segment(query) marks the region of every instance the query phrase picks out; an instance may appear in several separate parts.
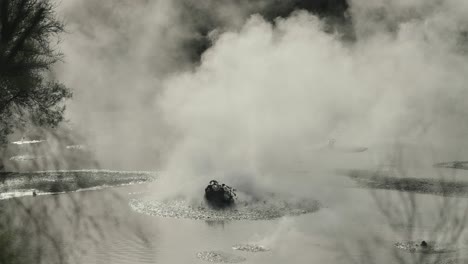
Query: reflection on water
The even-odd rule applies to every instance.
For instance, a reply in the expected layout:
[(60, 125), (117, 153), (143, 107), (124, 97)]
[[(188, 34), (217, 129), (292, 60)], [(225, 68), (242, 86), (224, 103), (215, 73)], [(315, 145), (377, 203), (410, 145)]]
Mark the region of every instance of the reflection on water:
[(80, 260), (83, 263), (87, 263), (106, 264), (111, 263), (120, 264), (139, 263), (143, 264), (156, 262), (156, 247), (153, 240), (146, 240), (139, 236), (126, 230), (122, 230), (125, 232), (117, 232), (105, 238), (91, 248), (91, 252), (86, 252), (86, 256)]
[[(455, 198), (425, 195), (409, 191), (396, 193), (392, 188), (374, 191), (380, 195), (369, 195), (369, 189), (350, 189), (354, 193), (349, 196), (333, 196), (338, 201), (332, 204), (323, 197), (319, 197), (328, 206), (320, 211), (318, 201), (288, 201), (275, 197), (276, 200), (248, 204), (241, 201), (236, 209), (224, 211), (214, 211), (206, 207), (192, 207), (184, 201), (164, 201), (144, 200), (151, 193), (150, 185), (142, 184), (92, 192), (73, 192), (65, 195), (29, 197), (8, 200), (1, 202), (23, 201), (39, 212), (48, 212), (50, 216), (43, 228), (62, 229), (65, 237), (75, 229), (81, 236), (92, 235), (94, 239), (65, 239), (70, 250), (65, 253), (76, 252), (81, 246), (85, 249), (73, 263), (116, 263), (120, 264), (149, 263), (193, 263), (204, 261), (226, 263), (246, 262), (251, 263), (282, 263), (298, 258), (298, 263), (423, 263), (446, 264), (465, 263), (465, 249), (457, 243), (457, 236), (451, 237), (449, 230), (462, 234), (465, 219), (453, 214), (462, 212), (466, 199), (456, 198), (460, 206), (455, 205)], [(54, 171), (2, 174), (6, 190), (27, 187), (38, 190), (41, 186), (49, 186), (58, 180), (77, 188), (79, 178), (86, 179), (97, 188), (107, 185), (118, 185), (123, 182), (153, 181), (156, 177), (154, 172), (87, 171)], [(79, 216), (91, 218), (84, 227), (74, 228), (82, 220), (74, 215), (63, 214), (67, 207), (72, 212), (77, 211)], [(418, 237), (428, 239), (433, 254), (418, 254), (429, 252), (420, 249)], [(342, 241), (353, 246), (347, 256), (342, 259), (336, 257), (344, 252), (343, 248), (336, 245), (337, 241)], [(143, 206), (142, 210), (161, 210), (154, 214), (134, 212), (135, 206)], [(439, 198), (446, 203), (435, 204), (428, 197)], [(381, 219), (380, 209), (390, 224)], [(399, 178), (401, 186), (408, 181), (404, 178)], [(366, 173), (358, 173), (356, 177), (365, 178)], [(389, 201), (393, 195), (402, 199)], [(397, 178), (390, 183), (397, 187)], [(422, 206), (424, 201), (429, 201), (427, 206)], [(243, 243), (247, 241), (258, 241), (255, 243)], [(54, 207), (58, 200), (61, 206)], [(193, 221), (201, 218), (205, 221)], [(253, 219), (262, 221), (244, 221)], [(118, 192), (118, 199), (114, 194)]]
[(229, 223), (229, 221), (227, 220), (205, 220), (205, 222), (208, 226), (213, 227), (219, 227), (224, 228), (227, 223)]

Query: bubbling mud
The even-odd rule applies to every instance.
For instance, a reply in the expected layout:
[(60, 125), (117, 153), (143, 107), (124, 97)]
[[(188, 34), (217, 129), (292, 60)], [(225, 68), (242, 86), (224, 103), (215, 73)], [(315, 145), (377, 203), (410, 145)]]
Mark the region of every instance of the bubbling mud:
[(69, 145), (65, 147), (67, 148), (65, 149), (75, 151), (82, 150), (86, 150), (87, 148), (86, 146), (82, 145)]
[(261, 252), (265, 252), (270, 250), (270, 249), (260, 245), (252, 244), (237, 244), (232, 247), (233, 251), (234, 250), (250, 252), (254, 253)]
[(407, 251), (413, 253), (432, 254), (436, 254), (451, 253), (456, 252), (456, 249), (447, 245), (440, 245), (433, 242), (431, 242), (427, 243), (427, 246), (421, 246), (421, 242), (417, 241), (406, 241), (402, 242), (398, 242), (394, 244), (396, 248)]
[(208, 262), (219, 263), (237, 263), (242, 262), (246, 260), (246, 258), (229, 253), (220, 251), (205, 251), (201, 252), (197, 252), (197, 258)]
[(153, 216), (177, 218), (185, 218), (199, 220), (266, 220), (273, 219), (285, 216), (292, 216), (305, 214), (314, 212), (320, 209), (320, 203), (314, 200), (288, 201), (280, 200), (237, 203), (235, 206), (224, 209), (213, 209), (205, 203), (201, 203), (198, 205), (192, 205), (184, 200), (176, 200), (162, 201), (154, 200), (132, 199), (130, 203), (131, 208), (140, 213)]

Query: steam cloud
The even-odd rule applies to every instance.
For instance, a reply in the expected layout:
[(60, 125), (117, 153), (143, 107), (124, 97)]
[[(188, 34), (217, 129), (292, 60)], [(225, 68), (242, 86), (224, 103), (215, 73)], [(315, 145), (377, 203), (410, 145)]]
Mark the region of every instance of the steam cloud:
[[(69, 108), (69, 118), (75, 123), (86, 128), (96, 147), (98, 160), (103, 167), (164, 169), (169, 184), (183, 184), (186, 191), (215, 178), (246, 188), (253, 182), (290, 184), (291, 171), (306, 170), (318, 176), (341, 161), (339, 156), (324, 155), (320, 150), (330, 138), (336, 138), (337, 144), (386, 149), (389, 143), (400, 141), (447, 149), (463, 158), (461, 137), (468, 132), (466, 100), (468, 71), (467, 46), (468, 4), (462, 0), (439, 1), (435, 0), (385, 1), (352, 0), (344, 16), (350, 27), (329, 27), (331, 22), (305, 10), (297, 10), (286, 17), (269, 20), (258, 14), (272, 6), (275, 1), (240, 2), (232, 3), (209, 1), (201, 6), (189, 1), (119, 1), (113, 4), (75, 1), (64, 1), (60, 7), (72, 33), (66, 37), (62, 45), (67, 60), (57, 71), (58, 77), (75, 90), (75, 98)], [(375, 152), (370, 151), (359, 161), (368, 164)]]

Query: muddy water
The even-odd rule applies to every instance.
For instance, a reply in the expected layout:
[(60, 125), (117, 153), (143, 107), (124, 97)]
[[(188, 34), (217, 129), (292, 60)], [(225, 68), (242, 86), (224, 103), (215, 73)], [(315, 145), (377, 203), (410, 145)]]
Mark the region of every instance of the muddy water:
[[(313, 199), (295, 204), (279, 199), (244, 207), (234, 212), (215, 213), (206, 209), (191, 208), (189, 203), (153, 199), (152, 195), (158, 183), (159, 176), (150, 178), (144, 173), (101, 172), (85, 172), (83, 177), (75, 173), (51, 174), (47, 178), (16, 175), (6, 179), (8, 187), (3, 191), (14, 192), (16, 187), (27, 190), (36, 189), (35, 180), (39, 181), (44, 193), (57, 184), (58, 179), (67, 186), (65, 191), (83, 187), (85, 190), (54, 195), (26, 196), (15, 200), (9, 199), (1, 202), (16, 218), (13, 222), (18, 223), (20, 229), (31, 229), (33, 235), (15, 236), (19, 240), (24, 239), (32, 243), (31, 247), (41, 248), (44, 258), (34, 263), (52, 263), (56, 260), (64, 259), (70, 263), (215, 263), (463, 263), (467, 260), (468, 237), (465, 230), (468, 223), (468, 199), (464, 189), (468, 182), (468, 170), (447, 168), (434, 168), (432, 163), (417, 167), (405, 166), (405, 171), (384, 169), (377, 173), (373, 170), (367, 170), (357, 159), (338, 168), (334, 162), (330, 164), (330, 170), (318, 172), (312, 168), (290, 169), (287, 173), (286, 181), (299, 183), (293, 191), (312, 194)], [(405, 244), (415, 248), (421, 240), (428, 241), (435, 250), (405, 250)], [(324, 162), (303, 160), (303, 164), (318, 164)], [(337, 161), (349, 156), (335, 157), (323, 159)], [(32, 208), (30, 214), (22, 213), (22, 208)], [(444, 185), (440, 186), (440, 175), (444, 175)], [(87, 187), (98, 187), (91, 191)], [(101, 185), (109, 188), (98, 189)]]
[[(94, 191), (87, 191), (50, 196), (24, 197), (20, 201), (27, 207), (46, 208), (50, 215), (46, 228), (52, 230), (55, 238), (60, 241), (59, 249), (70, 263), (207, 263), (211, 262), (226, 263), (370, 263), (380, 262), (415, 263), (422, 259), (427, 263), (442, 263), (446, 261), (461, 261), (466, 257), (467, 237), (463, 234), (456, 238), (449, 236), (448, 229), (457, 229), (459, 233), (464, 233), (464, 226), (459, 219), (463, 208), (468, 208), (467, 200), (462, 197), (444, 197), (428, 194), (416, 194), (409, 196), (404, 192), (392, 190), (370, 190), (355, 185), (344, 177), (336, 175), (337, 179), (343, 179), (343, 185), (333, 187), (339, 195), (325, 195), (319, 198), (322, 208), (304, 214), (287, 216), (266, 220), (214, 220), (164, 217), (144, 214), (131, 209), (131, 200), (145, 199), (152, 189), (148, 183)], [(395, 247), (396, 242), (417, 241), (424, 239), (436, 244), (441, 254), (428, 254), (403, 250)], [(269, 248), (265, 251), (234, 250), (237, 245), (248, 245), (252, 248)], [(416, 205), (415, 215), (405, 213), (405, 206)], [(48, 249), (47, 258), (53, 259), (57, 249)], [(445, 206), (454, 210), (444, 211), (445, 219), (437, 217)], [(77, 204), (81, 211), (75, 214)]]

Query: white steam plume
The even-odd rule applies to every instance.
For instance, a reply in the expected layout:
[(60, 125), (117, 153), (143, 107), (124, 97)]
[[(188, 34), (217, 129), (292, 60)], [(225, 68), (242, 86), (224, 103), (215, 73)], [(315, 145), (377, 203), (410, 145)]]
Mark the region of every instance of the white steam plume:
[(167, 165), (167, 172), (171, 183), (186, 184), (186, 192), (213, 178), (234, 182), (249, 177), (253, 183), (273, 179), (279, 186), (283, 181), (298, 184), (297, 179), (291, 181), (291, 172), (297, 169), (306, 169), (319, 179), (325, 168), (349, 165), (349, 160), (324, 158), (323, 154), (314, 151), (314, 146), (327, 140), (341, 127), (338, 143), (374, 147), (400, 140), (450, 149), (459, 149), (461, 136), (467, 132), (465, 99), (467, 95), (468, 62), (461, 39), (465, 13), (454, 14), (450, 12), (456, 3), (439, 4), (436, 11), (431, 9), (434, 5), (424, 1), (389, 5), (382, 2), (378, 8), (384, 17), (417, 8), (428, 11), (406, 19), (390, 21), (395, 24), (388, 30), (369, 30), (369, 23), (378, 28), (389, 25), (388, 19), (368, 20), (360, 15), (374, 12), (374, 5), (365, 11), (367, 1), (354, 1), (351, 10), (355, 23), (356, 41), (352, 43), (343, 42), (338, 34), (328, 34), (323, 31), (324, 26), (318, 18), (306, 12), (298, 12), (285, 19), (278, 19), (274, 25), (257, 16), (252, 16), (239, 31), (226, 32), (218, 36), (213, 46), (203, 54), (201, 65), (193, 71), (178, 74), (165, 81), (164, 88), (165, 94), (159, 102), (169, 123), (182, 135)]
[[(190, 12), (198, 2), (186, 1), (119, 1), (115, 3), (71, 1), (62, 2), (61, 8), (71, 31), (62, 44), (66, 61), (58, 71), (58, 77), (75, 90), (75, 98), (69, 108), (69, 117), (75, 123), (86, 128), (96, 147), (98, 160), (104, 168), (165, 169), (167, 183), (174, 185), (185, 183), (186, 187), (170, 188), (169, 192), (198, 192), (207, 181), (216, 178), (246, 188), (253, 182), (262, 182), (267, 185), (294, 184), (303, 180), (290, 171), (308, 171), (307, 177), (330, 181), (327, 172), (329, 168), (367, 165), (377, 147), (399, 140), (443, 148), (453, 152), (463, 148), (459, 141), (467, 132), (465, 99), (468, 67), (466, 48), (467, 4), (463, 1), (377, 1), (351, 0), (348, 15), (353, 26), (354, 41), (344, 41), (340, 32), (331, 33), (317, 17), (302, 10), (272, 24), (257, 14), (246, 19), (248, 13), (268, 6), (268, 1), (220, 4), (215, 1), (205, 2), (208, 18)], [(214, 31), (205, 33), (212, 37), (212, 45), (203, 55), (199, 64), (193, 64), (186, 46), (189, 40), (200, 38), (198, 30), (191, 22), (203, 20), (196, 25), (214, 24)], [(357, 158), (345, 159), (338, 155), (325, 155), (319, 149), (331, 138), (337, 138), (337, 145), (367, 146), (371, 150)]]

